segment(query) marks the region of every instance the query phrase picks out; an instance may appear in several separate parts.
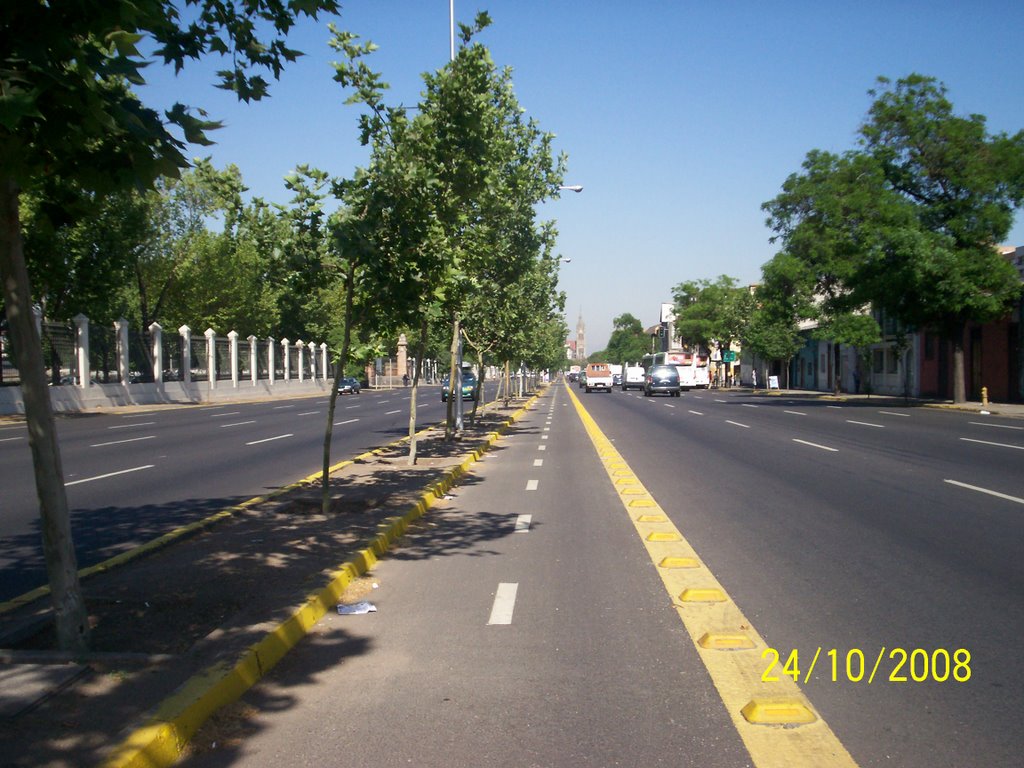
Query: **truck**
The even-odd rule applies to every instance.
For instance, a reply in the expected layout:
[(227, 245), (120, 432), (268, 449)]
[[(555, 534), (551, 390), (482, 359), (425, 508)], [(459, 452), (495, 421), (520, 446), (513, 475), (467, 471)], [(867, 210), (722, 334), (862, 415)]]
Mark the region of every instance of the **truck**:
[(585, 373), (585, 391), (589, 393), (594, 390), (603, 390), (608, 392), (612, 392), (613, 381), (611, 368), (608, 363), (589, 363), (586, 368)]

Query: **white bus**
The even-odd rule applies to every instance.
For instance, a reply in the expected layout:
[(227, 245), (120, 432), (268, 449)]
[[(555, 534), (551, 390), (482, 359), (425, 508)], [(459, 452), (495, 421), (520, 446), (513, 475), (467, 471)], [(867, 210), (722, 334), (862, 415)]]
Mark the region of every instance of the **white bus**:
[(710, 387), (709, 356), (682, 351), (651, 353), (643, 357), (643, 364), (646, 371), (650, 366), (664, 364), (675, 365), (679, 373), (681, 387), (684, 391), (695, 388), (702, 388), (706, 389)]

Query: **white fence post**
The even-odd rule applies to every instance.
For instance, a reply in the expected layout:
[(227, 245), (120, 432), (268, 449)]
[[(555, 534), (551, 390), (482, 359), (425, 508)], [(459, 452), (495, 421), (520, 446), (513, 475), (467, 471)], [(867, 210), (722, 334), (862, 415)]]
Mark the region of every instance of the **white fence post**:
[(229, 346), (229, 355), (231, 371), (231, 379), (233, 388), (237, 388), (239, 383), (239, 353), (238, 340), (239, 334), (233, 330), (228, 332)]
[(91, 383), (89, 336), (89, 318), (80, 313), (73, 318), (76, 325), (76, 344), (78, 368), (78, 378), (77, 385), (81, 388), (87, 388)]
[(287, 382), (290, 380), (290, 341), (285, 337), (281, 342), (283, 357), (283, 371), (284, 381)]
[(255, 335), (250, 335), (246, 338), (249, 341), (250, 376), (252, 386), (255, 387), (257, 383), (258, 360), (257, 359), (257, 341)]
[(122, 384), (128, 384), (130, 380), (129, 369), (128, 340), (128, 321), (122, 318), (114, 322), (115, 329), (118, 372), (120, 380)]
[(302, 340), (298, 340), (295, 345), (298, 353), (298, 360), (297, 364), (298, 370), (298, 380), (301, 384), (305, 379), (304, 361), (304, 352), (305, 344)]
[(207, 340), (207, 355), (208, 381), (211, 389), (216, 388), (216, 332), (211, 328), (209, 328), (203, 333)]
[(328, 366), (328, 347), (326, 343), (321, 343), (320, 347), (321, 353), (321, 363), (322, 377), (325, 382), (329, 379)]
[(159, 323), (155, 322), (148, 326), (151, 334), (152, 348), (152, 358), (154, 382), (159, 385), (163, 383), (163, 373), (164, 367), (162, 337), (162, 327)]
[(182, 325), (178, 330), (181, 337), (181, 358), (180, 362), (181, 368), (181, 381), (187, 384), (191, 382), (191, 329), (186, 325)]
[(271, 386), (274, 384), (276, 371), (275, 370), (275, 341), (273, 337), (267, 337), (268, 349), (268, 381)]

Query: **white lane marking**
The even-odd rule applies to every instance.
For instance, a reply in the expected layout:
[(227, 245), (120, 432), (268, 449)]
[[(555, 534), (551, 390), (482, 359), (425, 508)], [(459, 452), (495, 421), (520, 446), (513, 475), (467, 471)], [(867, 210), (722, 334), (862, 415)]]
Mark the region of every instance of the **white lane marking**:
[(226, 412), (213, 414), (209, 414), (211, 418), (218, 418), (235, 415), (238, 415), (242, 412), (238, 411), (232, 412)]
[(257, 422), (254, 420), (248, 420), (246, 421), (229, 423), (220, 425), (221, 428), (226, 428), (244, 425), (253, 424)]
[(290, 433), (263, 439), (247, 442), (246, 445), (250, 446), (282, 439), (289, 438), (295, 435)]
[(530, 491), (534, 491), (538, 489), (539, 481), (536, 479), (531, 479), (527, 481), (525, 490)]
[(122, 470), (101, 475), (68, 482), (64, 483), (65, 487), (113, 477), (119, 475), (135, 472), (151, 468), (155, 466), (151, 464), (128, 469)]
[(688, 412), (695, 415), (701, 416), (705, 415), (703, 414), (705, 413), (694, 410), (689, 410)]
[(885, 425), (871, 423), (859, 421), (852, 420), (846, 419), (847, 423), (878, 428), (885, 428)]
[(146, 440), (155, 439), (155, 435), (145, 436), (121, 440), (105, 442), (96, 444), (92, 444), (88, 447), (102, 447)]
[(714, 402), (721, 403), (727, 403), (727, 400), (723, 399), (718, 399), (717, 397), (714, 401)]
[(1024, 446), (1005, 444), (981, 440), (960, 437), (960, 440), (968, 442), (976, 443), (998, 447), (1008, 448), (1020, 450), (1024, 450)]
[[(146, 418), (150, 416), (150, 413), (141, 413), (137, 414), (129, 414), (123, 415), (119, 418), (125, 419), (124, 420), (140, 418)], [(223, 405), (218, 407), (224, 407)]]
[(358, 417), (353, 419), (349, 419), (344, 421), (334, 422), (334, 426), (344, 425), (354, 423), (359, 421)]
[(380, 404), (385, 404), (390, 402), (390, 400), (382, 400), (381, 399)]
[(527, 514), (517, 515), (514, 532), (517, 533), (522, 533), (529, 532), (532, 520), (532, 515)]
[(401, 412), (400, 408), (399, 410), (394, 410), (386, 412), (385, 415), (390, 415), (397, 414)]
[(758, 408), (759, 406), (760, 405), (745, 403), (740, 404), (744, 407), (753, 408)]
[(841, 409), (842, 407), (843, 406), (831, 405), (827, 405), (826, 408), (837, 409)]
[(549, 436), (545, 434), (546, 435), (542, 435), (541, 438), (542, 440), (546, 440), (550, 437)]
[(149, 422), (141, 422), (130, 424), (111, 426), (107, 427), (108, 430), (122, 429), (129, 428), (133, 428), (150, 425), (154, 425), (156, 422), (151, 421)]
[(880, 410), (877, 412), (881, 414), (900, 417), (904, 417), (909, 418), (910, 414)]
[(276, 406), (272, 409), (278, 410), (276, 409), (285, 409), (297, 407), (293, 404), (287, 404), (285, 405)]
[(543, 459), (535, 459), (533, 462), (533, 466), (538, 467), (544, 466), (543, 465)]
[(308, 411), (306, 412), (302, 412), (295, 415), (300, 416), (314, 415), (320, 413), (319, 411)]
[(6, 442), (24, 439), (23, 437), (19, 436), (16, 437), (0, 438), (0, 442)]
[(795, 438), (792, 438), (794, 442), (832, 452), (838, 452), (838, 449)]
[(489, 619), (487, 625), (511, 625), (518, 587), (518, 583), (499, 583)]
[(746, 428), (750, 429), (749, 425), (747, 425), (740, 423), (728, 420), (726, 420), (726, 423), (734, 425), (739, 427)]
[(538, 446), (538, 450), (541, 451), (542, 451), (546, 450), (547, 446), (542, 444)]
[(703, 396), (701, 395), (694, 395), (693, 397), (696, 399), (703, 399)]
[(664, 405), (671, 408), (675, 408), (676, 406), (672, 404), (666, 403), (664, 403)]
[(1024, 499), (1012, 496), (988, 489), (964, 483), (950, 479), (944, 479), (945, 483), (986, 494), (1018, 503), (1024, 504)]
[(543, 429), (544, 432), (546, 432), (550, 431), (550, 427), (549, 426), (545, 426)]
[(1007, 429), (1012, 430), (1024, 430), (1024, 427), (1010, 425), (989, 423), (981, 422), (976, 422), (972, 421), (968, 424), (974, 425)]
[(795, 415), (805, 416), (808, 415), (804, 412), (789, 410), (784, 410), (784, 413)]
[(346, 406), (345, 408), (346, 410), (351, 409), (355, 409), (361, 407), (358, 405), (354, 405), (350, 406)]

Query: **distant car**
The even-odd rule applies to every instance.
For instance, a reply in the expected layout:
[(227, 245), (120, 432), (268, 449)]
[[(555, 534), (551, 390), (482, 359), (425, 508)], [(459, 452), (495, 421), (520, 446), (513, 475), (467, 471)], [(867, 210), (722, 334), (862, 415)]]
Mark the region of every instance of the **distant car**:
[(613, 386), (619, 386), (622, 384), (622, 380), (623, 376), (619, 373), (613, 373), (612, 378), (612, 382)]
[(577, 381), (579, 389), (585, 389), (586, 385), (586, 371), (581, 371), (578, 375)]
[[(470, 371), (463, 371), (462, 376), (462, 400), (476, 400), (476, 393), (477, 379), (474, 373)], [(441, 396), (442, 402), (447, 402), (449, 390), (450, 377), (446, 374), (442, 379), (442, 389)]]
[(644, 376), (643, 395), (649, 397), (655, 394), (665, 394), (675, 397), (679, 397), (681, 392), (679, 373), (676, 367), (671, 365), (656, 365), (650, 367)]
[(353, 377), (343, 377), (339, 384), (338, 389), (338, 394), (360, 394), (361, 390), (361, 386), (357, 379)]

